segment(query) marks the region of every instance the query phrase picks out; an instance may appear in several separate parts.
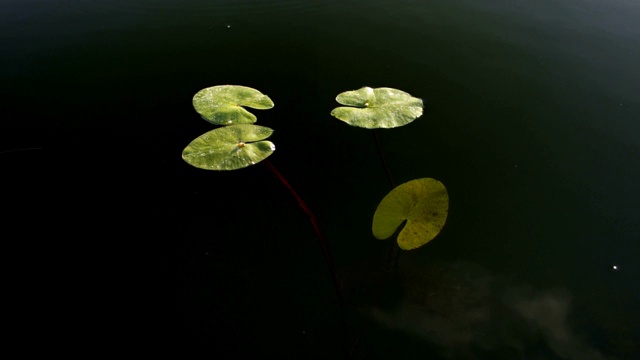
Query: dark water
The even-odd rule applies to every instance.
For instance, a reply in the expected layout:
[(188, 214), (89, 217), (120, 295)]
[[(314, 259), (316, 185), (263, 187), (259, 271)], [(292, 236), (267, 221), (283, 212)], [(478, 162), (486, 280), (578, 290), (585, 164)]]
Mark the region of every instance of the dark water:
[[(153, 355), (202, 349), (219, 358), (344, 358), (346, 345), (353, 359), (640, 359), (639, 269), (640, 139), (640, 5), (634, 1), (324, 1), (4, 1), (0, 2), (0, 150), (28, 149), (1, 154), (5, 295), (10, 341), (24, 349), (43, 347), (70, 352), (120, 352), (126, 349)], [(390, 186), (370, 131), (347, 126), (329, 115), (338, 93), (366, 86), (399, 88), (423, 99), (426, 114), (408, 126), (377, 133), (395, 185), (421, 177), (434, 177), (446, 185), (451, 199), (449, 217), (441, 235), (421, 249), (400, 254), (396, 277), (385, 274), (390, 243), (374, 240), (370, 230), (373, 211)], [(277, 151), (270, 159), (314, 212), (331, 248), (345, 296), (348, 333), (345, 346), (340, 311), (317, 237), (306, 215), (282, 183), (261, 165), (233, 172), (215, 173), (191, 168), (179, 158), (182, 149), (194, 138), (211, 128), (192, 110), (191, 97), (201, 88), (223, 84), (251, 86), (270, 96), (277, 105), (269, 111), (256, 111), (258, 124), (273, 127)]]

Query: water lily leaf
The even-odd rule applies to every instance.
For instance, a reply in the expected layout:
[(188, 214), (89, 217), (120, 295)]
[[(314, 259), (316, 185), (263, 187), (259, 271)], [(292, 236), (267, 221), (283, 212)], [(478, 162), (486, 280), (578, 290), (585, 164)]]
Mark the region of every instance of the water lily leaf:
[(221, 85), (206, 88), (199, 91), (193, 96), (193, 105), (196, 111), (206, 120), (216, 125), (247, 124), (253, 124), (256, 120), (256, 116), (247, 111), (243, 106), (258, 109), (271, 109), (274, 105), (273, 101), (267, 96), (255, 89), (248, 87), (233, 85)]
[(248, 124), (241, 124), (222, 127), (210, 131), (193, 140), (182, 152), (182, 158), (191, 165), (198, 168), (210, 170), (234, 170), (250, 166), (264, 160), (274, 152), (275, 146), (272, 142), (264, 140), (272, 134), (273, 130), (266, 127)]
[(405, 125), (415, 120), (423, 114), (423, 103), (421, 99), (414, 97), (403, 91), (391, 88), (376, 88), (364, 87), (360, 89), (341, 93), (336, 97), (336, 101), (341, 104), (347, 106), (334, 108), (331, 115), (353, 126), (373, 129), (374, 128), (393, 128)]
[(417, 248), (432, 240), (441, 230), (445, 223), (448, 213), (449, 200), (446, 188), (441, 182), (431, 178), (423, 178), (410, 181), (395, 188), (385, 196), (374, 213), (372, 229), (374, 236), (378, 239), (385, 239), (393, 235), (402, 222), (406, 220), (406, 224), (399, 234), (397, 240), (399, 247), (404, 250), (409, 250)]

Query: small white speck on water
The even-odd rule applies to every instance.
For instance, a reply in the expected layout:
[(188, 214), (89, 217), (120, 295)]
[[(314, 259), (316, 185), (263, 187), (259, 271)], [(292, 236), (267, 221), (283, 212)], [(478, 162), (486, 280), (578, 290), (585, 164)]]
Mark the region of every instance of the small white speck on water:
[(231, 25), (226, 25), (227, 28), (231, 28)]
[(612, 264), (611, 269), (615, 271), (619, 270), (619, 267), (617, 265), (613, 265)]

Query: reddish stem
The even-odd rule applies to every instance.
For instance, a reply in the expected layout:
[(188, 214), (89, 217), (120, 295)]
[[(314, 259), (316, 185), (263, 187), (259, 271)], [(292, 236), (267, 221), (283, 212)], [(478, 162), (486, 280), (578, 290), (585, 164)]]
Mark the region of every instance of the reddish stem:
[(265, 160), (264, 162), (267, 166), (280, 180), (289, 190), (296, 199), (303, 210), (309, 218), (316, 232), (320, 242), (324, 255), (326, 261), (330, 271), (334, 287), (335, 287), (338, 298), (341, 304), (344, 303), (340, 289), (341, 288), (330, 252), (328, 244), (323, 235), (319, 227), (315, 216), (303, 200), (278, 170), (273, 165), (269, 160)]
[(263, 160), (266, 165), (280, 180), (289, 190), (296, 199), (303, 210), (309, 218), (319, 239), (323, 251), (324, 257), (331, 275), (332, 282), (338, 299), (342, 316), (343, 329), (345, 338), (345, 349), (346, 347), (347, 336), (346, 321), (346, 315), (343, 295), (341, 289), (341, 284), (338, 278), (330, 252), (328, 244), (323, 235), (319, 227), (315, 216), (307, 205), (283, 176), (273, 165), (269, 160)]

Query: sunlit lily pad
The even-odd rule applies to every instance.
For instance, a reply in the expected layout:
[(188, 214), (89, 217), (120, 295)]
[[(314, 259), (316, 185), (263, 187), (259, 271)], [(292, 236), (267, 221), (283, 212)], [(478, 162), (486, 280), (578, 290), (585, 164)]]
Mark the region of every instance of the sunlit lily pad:
[(335, 108), (331, 113), (331, 115), (353, 126), (368, 128), (393, 128), (405, 125), (415, 120), (423, 114), (423, 103), (421, 99), (416, 98), (405, 92), (391, 88), (376, 88), (364, 87), (360, 89), (341, 93), (336, 97), (336, 101), (341, 104), (346, 106)]
[(265, 159), (273, 153), (275, 146), (272, 142), (264, 140), (272, 134), (273, 130), (266, 127), (248, 124), (240, 124), (221, 127), (205, 133), (192, 141), (182, 152), (182, 158), (191, 165), (198, 168), (210, 170), (233, 170), (243, 168), (257, 163)]
[(374, 213), (372, 229), (374, 236), (378, 239), (385, 239), (393, 235), (402, 222), (406, 220), (406, 224), (399, 234), (397, 240), (399, 247), (404, 250), (409, 250), (417, 248), (432, 240), (442, 229), (447, 218), (449, 201), (446, 187), (440, 182), (431, 178), (423, 178), (410, 181), (395, 188), (385, 196)]
[(256, 116), (247, 111), (244, 106), (257, 109), (271, 109), (274, 105), (273, 101), (267, 96), (255, 89), (248, 87), (233, 85), (221, 85), (206, 88), (199, 91), (193, 96), (193, 105), (195, 109), (203, 118), (211, 123), (218, 125), (245, 124), (253, 124), (256, 120)]

